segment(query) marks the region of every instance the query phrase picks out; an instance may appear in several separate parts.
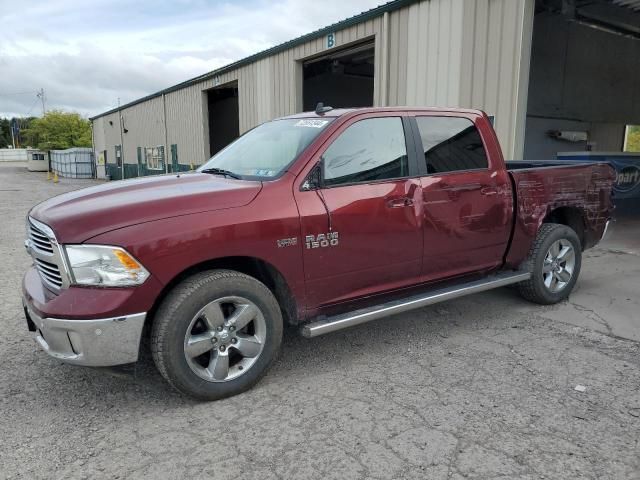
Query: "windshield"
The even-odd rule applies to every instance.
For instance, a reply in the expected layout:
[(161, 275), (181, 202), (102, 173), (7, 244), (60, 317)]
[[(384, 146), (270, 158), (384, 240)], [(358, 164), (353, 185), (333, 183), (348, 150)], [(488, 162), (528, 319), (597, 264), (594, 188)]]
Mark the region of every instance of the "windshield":
[(264, 179), (278, 176), (318, 135), (329, 124), (332, 119), (284, 119), (265, 123), (253, 129), (242, 136), (219, 152), (197, 170), (201, 172), (210, 169), (221, 169), (243, 177)]

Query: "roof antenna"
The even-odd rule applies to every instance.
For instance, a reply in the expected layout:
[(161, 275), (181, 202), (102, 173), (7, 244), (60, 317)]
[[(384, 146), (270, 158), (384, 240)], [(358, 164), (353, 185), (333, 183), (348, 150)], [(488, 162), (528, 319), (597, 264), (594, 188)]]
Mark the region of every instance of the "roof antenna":
[(318, 115), (322, 115), (327, 112), (328, 112), (334, 109), (332, 108), (334, 107), (328, 106), (325, 107), (323, 102), (318, 102), (316, 106), (315, 113)]

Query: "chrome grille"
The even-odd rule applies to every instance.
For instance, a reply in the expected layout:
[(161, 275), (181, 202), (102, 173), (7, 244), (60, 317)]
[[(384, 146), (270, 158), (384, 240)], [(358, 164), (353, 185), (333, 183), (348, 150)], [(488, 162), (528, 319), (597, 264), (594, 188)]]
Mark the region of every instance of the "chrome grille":
[(28, 238), (25, 244), (34, 261), (34, 265), (45, 286), (50, 290), (56, 293), (70, 285), (69, 276), (62, 250), (56, 239), (54, 232), (50, 227), (30, 217), (29, 216), (27, 224), (27, 234)]
[(53, 287), (57, 289), (61, 288), (63, 283), (61, 274), (58, 266), (52, 263), (43, 260), (39, 258), (34, 258), (34, 264), (44, 282)]
[(44, 254), (53, 255), (53, 247), (50, 238), (43, 231), (38, 228), (30, 221), (29, 222), (28, 235), (31, 242), (31, 246), (36, 250)]

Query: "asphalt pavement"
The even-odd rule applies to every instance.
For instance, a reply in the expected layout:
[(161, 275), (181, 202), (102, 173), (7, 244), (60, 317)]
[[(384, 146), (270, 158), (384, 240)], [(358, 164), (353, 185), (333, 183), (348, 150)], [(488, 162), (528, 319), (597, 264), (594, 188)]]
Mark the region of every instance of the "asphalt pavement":
[(247, 393), (214, 403), (197, 403), (171, 390), (156, 371), (148, 352), (136, 365), (115, 369), (94, 369), (64, 365), (39, 350), (27, 330), (20, 302), (20, 278), (31, 262), (23, 248), (25, 215), (31, 206), (51, 196), (96, 182), (64, 179), (55, 185), (43, 173), (28, 173), (24, 166), (0, 164), (0, 251), (3, 263), (0, 295), (0, 478), (74, 478), (357, 479), (492, 479), (640, 479), (640, 220), (628, 218), (619, 221), (609, 240), (585, 254), (582, 276), (572, 297), (558, 306), (543, 307), (528, 304), (510, 287), (452, 301), (309, 340), (287, 331), (281, 356), (264, 380)]

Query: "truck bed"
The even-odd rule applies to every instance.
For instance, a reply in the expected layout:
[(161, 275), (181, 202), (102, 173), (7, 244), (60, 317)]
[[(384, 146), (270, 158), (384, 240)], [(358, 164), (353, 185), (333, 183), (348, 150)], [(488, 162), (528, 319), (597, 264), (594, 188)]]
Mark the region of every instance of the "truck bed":
[(607, 163), (582, 163), (552, 160), (534, 161), (507, 161), (506, 166), (513, 183), (515, 212), (514, 232), (506, 264), (517, 267), (526, 256), (540, 226), (543, 221), (554, 221), (548, 217), (553, 211), (557, 215), (570, 215), (575, 217), (575, 228), (581, 237), (584, 249), (594, 246), (601, 238), (613, 210), (611, 191), (615, 176), (615, 170)]

